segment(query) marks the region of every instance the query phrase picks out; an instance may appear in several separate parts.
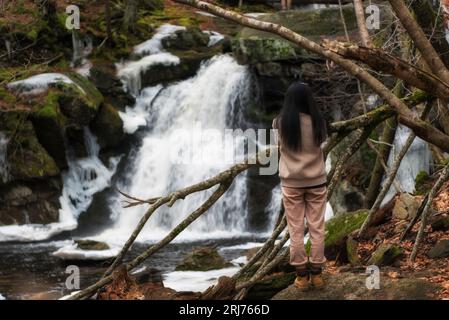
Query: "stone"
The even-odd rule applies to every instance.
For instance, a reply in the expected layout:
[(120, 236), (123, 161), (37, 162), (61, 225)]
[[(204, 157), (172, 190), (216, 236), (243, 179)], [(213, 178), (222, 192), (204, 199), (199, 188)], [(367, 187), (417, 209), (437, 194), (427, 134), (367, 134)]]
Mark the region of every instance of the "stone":
[(276, 294), (272, 299), (275, 300), (405, 300), (424, 300), (437, 299), (436, 292), (442, 288), (439, 285), (431, 283), (425, 280), (414, 277), (410, 278), (401, 278), (393, 279), (381, 275), (380, 284), (380, 289), (375, 289), (369, 290), (366, 286), (366, 281), (367, 275), (346, 272), (329, 275), (325, 273), (324, 278), (326, 286), (323, 290), (311, 290), (304, 292), (297, 290), (293, 284)]
[(402, 255), (403, 251), (401, 248), (396, 245), (390, 244), (381, 244), (373, 253), (367, 263), (369, 265), (371, 265), (384, 266), (393, 264), (396, 260), (398, 258)]
[(91, 129), (98, 139), (99, 144), (102, 148), (113, 147), (118, 146), (124, 137), (123, 122), (119, 115), (118, 111), (110, 104), (103, 103), (100, 107), (99, 111), (93, 120), (90, 125)]
[(364, 195), (357, 187), (353, 186), (350, 182), (346, 180), (342, 180), (336, 187), (334, 192), (330, 200), (331, 205), (333, 209), (336, 214), (355, 211), (363, 208), (364, 199)]
[(433, 231), (445, 231), (449, 230), (449, 216), (443, 216), (436, 219), (436, 220), (432, 222), (431, 226)]
[(442, 258), (449, 257), (449, 240), (445, 239), (447, 240), (441, 240), (436, 243), (436, 245), (431, 248), (427, 254), (430, 258)]
[(59, 199), (62, 188), (62, 182), (60, 177), (49, 178), (29, 181), (12, 181), (3, 186), (0, 186), (0, 218), (0, 225), (25, 224), (33, 223), (38, 224), (45, 224), (59, 221), (59, 212), (60, 206)]
[(110, 249), (109, 245), (103, 242), (96, 241), (94, 240), (74, 240), (77, 245), (79, 249), (84, 250), (108, 250)]
[(358, 247), (359, 243), (351, 236), (349, 236), (346, 241), (346, 249), (348, 261), (352, 266), (357, 266), (361, 264), (360, 258), (358, 255)]
[(421, 204), (421, 200), (414, 196), (408, 193), (401, 193), (397, 199), (393, 209), (392, 214), (393, 218), (400, 220), (409, 220), (414, 218)]
[[(368, 214), (367, 210), (358, 210), (360, 211), (350, 212), (334, 216), (326, 222), (325, 231), (325, 256), (332, 261), (338, 257), (343, 260), (347, 260), (346, 245), (346, 240), (349, 235), (360, 228), (365, 220)], [(310, 246), (310, 240), (307, 244), (308, 249)]]
[(176, 267), (176, 271), (205, 271), (224, 268), (232, 266), (232, 264), (224, 260), (224, 258), (219, 255), (218, 251), (213, 247), (207, 246), (194, 249), (193, 251), (186, 256), (184, 258)]
[(7, 147), (7, 157), (9, 180), (27, 180), (58, 176), (60, 172), (56, 163), (39, 141), (32, 123), (28, 119), (29, 112), (25, 110), (10, 110), (8, 111), (0, 111), (0, 131), (4, 133), (7, 139), (9, 139)]

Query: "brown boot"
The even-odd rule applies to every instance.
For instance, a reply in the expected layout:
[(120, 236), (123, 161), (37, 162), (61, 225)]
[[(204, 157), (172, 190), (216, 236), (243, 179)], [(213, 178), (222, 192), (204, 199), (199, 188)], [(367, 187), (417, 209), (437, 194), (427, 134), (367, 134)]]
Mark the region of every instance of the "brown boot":
[(297, 267), (296, 274), (296, 278), (294, 282), (294, 284), (296, 287), (298, 289), (302, 291), (307, 291), (309, 288), (309, 273), (307, 269), (306, 268), (302, 268), (298, 269)]
[(316, 289), (320, 289), (324, 288), (325, 284), (322, 275), (322, 267), (320, 266), (311, 266), (310, 271), (311, 285)]

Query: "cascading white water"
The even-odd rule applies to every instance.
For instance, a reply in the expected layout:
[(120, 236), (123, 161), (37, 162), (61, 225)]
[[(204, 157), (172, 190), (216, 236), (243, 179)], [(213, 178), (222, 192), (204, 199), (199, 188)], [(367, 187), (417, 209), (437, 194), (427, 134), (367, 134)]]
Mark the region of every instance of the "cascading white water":
[(9, 139), (6, 136), (3, 132), (0, 132), (0, 181), (4, 183), (8, 182), (9, 175), (8, 171), (9, 171), (8, 167), (7, 156), (7, 147)]
[(168, 24), (164, 24), (157, 29), (156, 32), (152, 38), (134, 47), (133, 54), (141, 58), (140, 60), (121, 63), (117, 64), (118, 74), (124, 85), (124, 89), (136, 97), (137, 97), (142, 88), (141, 83), (141, 77), (143, 72), (155, 65), (166, 65), (164, 66), (176, 65), (180, 63), (180, 59), (170, 53), (164, 51), (162, 44), (162, 40), (172, 36), (177, 31), (181, 31), (186, 29), (185, 27), (172, 25)]
[[(125, 128), (130, 120), (134, 125), (140, 114), (143, 118), (141, 123), (148, 123), (148, 128), (137, 155), (130, 167), (128, 180), (119, 188), (127, 193), (140, 198), (149, 198), (163, 195), (203, 180), (218, 173), (230, 165), (225, 159), (224, 153), (229, 152), (221, 143), (203, 131), (207, 129), (216, 129), (222, 133), (229, 125), (227, 119), (236, 104), (244, 100), (250, 85), (249, 73), (246, 67), (239, 65), (230, 55), (220, 55), (203, 64), (195, 77), (169, 86), (162, 90), (160, 86), (144, 89), (136, 102), (135, 110), (129, 109), (128, 112), (133, 112), (132, 118), (124, 117)], [(191, 240), (201, 238), (221, 237), (240, 234), (246, 231), (246, 198), (245, 173), (234, 181), (230, 190), (203, 216), (192, 224), (179, 238)], [(185, 200), (180, 200), (170, 209), (162, 208), (151, 218), (139, 239), (144, 240), (159, 239), (175, 226), (209, 197), (212, 192), (208, 191), (188, 196)], [(145, 206), (139, 206), (123, 209), (118, 195), (113, 195), (110, 205), (115, 221), (114, 226), (97, 237), (110, 242), (122, 237), (122, 241), (127, 239), (146, 210)], [(182, 154), (184, 160), (191, 156), (203, 155), (200, 162), (173, 163), (173, 154)]]
[[(402, 161), (396, 176), (398, 182), (404, 192), (413, 193), (415, 188), (415, 179), (420, 170), (429, 173), (430, 165), (432, 158), (431, 153), (426, 142), (418, 137), (416, 137)], [(393, 157), (396, 157), (405, 143), (412, 130), (400, 124), (397, 129), (393, 145), (394, 145), (388, 161), (388, 166), (390, 167), (394, 161)], [(384, 204), (391, 199), (397, 191), (392, 184), (383, 202)]]
[(44, 240), (64, 231), (75, 229), (78, 225), (77, 220), (78, 216), (89, 207), (94, 194), (104, 189), (110, 185), (110, 180), (116, 169), (119, 158), (110, 158), (109, 168), (105, 166), (98, 157), (99, 153), (99, 147), (95, 138), (87, 127), (84, 129), (85, 141), (88, 157), (81, 159), (73, 159), (69, 157), (68, 162), (69, 168), (67, 172), (63, 174), (63, 190), (60, 199), (61, 208), (59, 211), (59, 221), (54, 223), (43, 224), (10, 225), (0, 227), (0, 242), (9, 241), (39, 241)]

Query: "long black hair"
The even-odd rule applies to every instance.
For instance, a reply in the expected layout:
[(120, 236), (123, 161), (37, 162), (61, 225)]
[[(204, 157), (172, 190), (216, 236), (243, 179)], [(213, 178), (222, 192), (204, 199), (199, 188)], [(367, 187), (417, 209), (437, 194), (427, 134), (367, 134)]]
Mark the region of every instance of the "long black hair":
[(311, 116), (315, 144), (318, 146), (326, 139), (327, 135), (326, 122), (317, 106), (310, 87), (306, 84), (302, 82), (292, 83), (285, 94), (283, 107), (279, 116), (278, 117), (278, 126), (282, 142), (287, 148), (293, 151), (301, 150), (301, 136), (300, 113), (304, 113)]

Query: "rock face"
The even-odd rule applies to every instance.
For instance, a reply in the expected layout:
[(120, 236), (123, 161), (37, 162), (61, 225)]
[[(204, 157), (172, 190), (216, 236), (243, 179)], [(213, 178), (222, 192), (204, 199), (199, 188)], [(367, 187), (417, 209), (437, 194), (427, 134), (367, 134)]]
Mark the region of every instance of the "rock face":
[(440, 258), (449, 257), (449, 240), (440, 240), (436, 245), (429, 250), (428, 255), (431, 258)]
[(4, 186), (0, 186), (0, 217), (0, 225), (22, 224), (29, 223), (50, 223), (58, 220), (59, 216), (59, 198), (62, 188), (62, 184), (59, 177), (42, 180), (37, 180), (29, 182), (13, 182)]
[(439, 286), (417, 278), (407, 278), (391, 279), (381, 275), (380, 282), (380, 289), (375, 289), (369, 290), (366, 286), (366, 275), (349, 273), (339, 273), (341, 274), (329, 275), (325, 274), (324, 279), (326, 283), (326, 287), (321, 290), (312, 290), (305, 292), (300, 291), (293, 285), (275, 295), (272, 300), (400, 300), (404, 299), (423, 300), (433, 299), (436, 291), (441, 289)]
[(223, 257), (220, 256), (217, 250), (213, 247), (201, 247), (203, 248), (198, 248), (186, 256), (176, 268), (177, 271), (206, 271), (216, 269), (220, 269), (228, 267), (233, 265), (230, 263), (225, 261)]
[(401, 220), (409, 220), (414, 218), (421, 204), (421, 200), (408, 193), (402, 193), (398, 198), (393, 209), (393, 218)]

